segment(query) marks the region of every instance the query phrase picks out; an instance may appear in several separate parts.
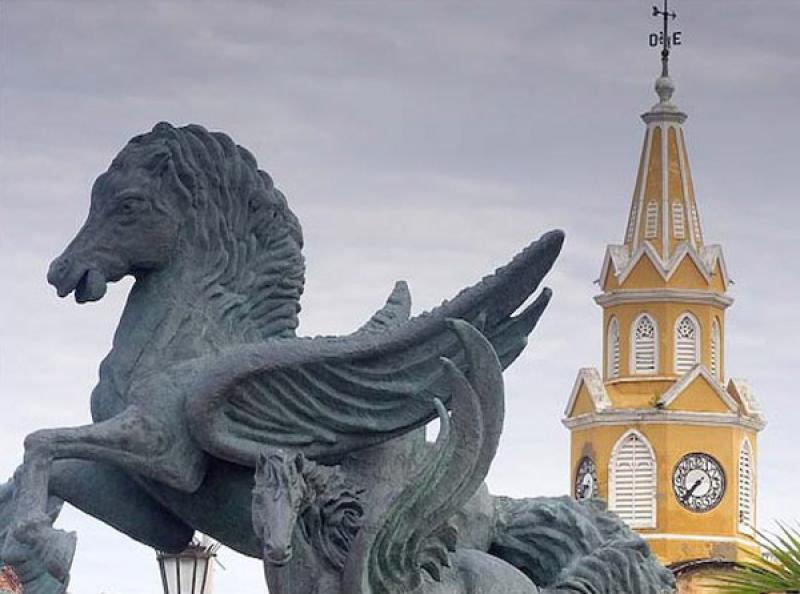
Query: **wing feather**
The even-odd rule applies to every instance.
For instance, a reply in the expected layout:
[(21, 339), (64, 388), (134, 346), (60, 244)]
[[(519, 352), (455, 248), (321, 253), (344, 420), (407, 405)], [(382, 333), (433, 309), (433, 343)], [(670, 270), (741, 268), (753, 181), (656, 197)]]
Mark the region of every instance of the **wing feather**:
[(201, 446), (213, 455), (240, 464), (254, 466), (259, 452), (265, 446), (301, 448), (306, 456), (324, 462), (335, 462), (347, 453), (381, 442), (418, 427), (435, 417), (434, 398), (447, 403), (450, 396), (439, 359), (446, 356), (462, 371), (468, 367), (462, 344), (447, 327), (446, 319), (462, 319), (477, 327), (493, 345), (504, 368), (519, 355), (551, 296), (547, 288), (517, 316), (512, 315), (537, 289), (560, 251), (564, 234), (552, 231), (526, 248), (508, 264), (430, 312), (407, 321), (409, 306), (408, 289), (402, 282), (397, 285), (384, 306), (358, 331), (345, 337), (277, 338), (258, 344), (246, 345), (189, 363), (176, 377), (185, 382), (190, 430)]

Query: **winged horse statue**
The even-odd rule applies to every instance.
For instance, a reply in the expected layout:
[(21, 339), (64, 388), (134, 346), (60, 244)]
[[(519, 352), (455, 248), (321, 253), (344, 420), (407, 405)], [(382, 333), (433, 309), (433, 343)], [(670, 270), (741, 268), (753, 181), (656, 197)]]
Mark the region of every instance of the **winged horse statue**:
[[(149, 132), (132, 138), (93, 185), (88, 220), (48, 271), (48, 280), (62, 298), (72, 293), (79, 304), (102, 299), (108, 284), (129, 275), (136, 278), (91, 397), (91, 425), (39, 430), (25, 438), (23, 462), (11, 480), (0, 488), (0, 559), (21, 581), (25, 594), (63, 594), (67, 586), (77, 537), (51, 526), (64, 500), (142, 543), (164, 551), (181, 551), (197, 529), (242, 553), (261, 559), (265, 544), (252, 525), (254, 473), (265, 451), (280, 448), (323, 468), (339, 466), (367, 502), (387, 502), (418, 474), (426, 423), (442, 416), (469, 367), (466, 343), (452, 328), (452, 319), (470, 327), (490, 346), (499, 372), (519, 356), (552, 294), (546, 289), (523, 308), (553, 264), (563, 243), (562, 232), (550, 232), (528, 246), (506, 265), (431, 312), (409, 319), (410, 299), (406, 284), (398, 283), (383, 306), (361, 328), (346, 336), (305, 338), (296, 336), (304, 278), (302, 227), (268, 174), (260, 170), (252, 154), (225, 135), (196, 125), (177, 127), (160, 122)], [(661, 585), (670, 582), (640, 539), (606, 511), (567, 500), (511, 500), (490, 497), (478, 480), (460, 492), (462, 534), (459, 543), (507, 561), (538, 586), (547, 586), (580, 567), (580, 559), (605, 545), (630, 561), (634, 569), (621, 579)], [(544, 537), (535, 529), (544, 521), (560, 538)], [(591, 592), (635, 591), (605, 588)]]

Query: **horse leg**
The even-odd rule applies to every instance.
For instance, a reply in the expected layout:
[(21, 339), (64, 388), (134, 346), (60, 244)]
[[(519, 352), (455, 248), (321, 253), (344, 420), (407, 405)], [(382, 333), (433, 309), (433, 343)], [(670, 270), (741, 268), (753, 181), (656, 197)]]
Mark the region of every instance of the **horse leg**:
[(96, 518), (135, 540), (155, 549), (171, 553), (181, 552), (193, 538), (194, 529), (181, 520), (153, 499), (148, 492), (121, 469), (106, 463), (75, 459), (64, 459), (53, 462), (50, 480), (50, 493), (85, 513)]
[[(194, 530), (154, 501), (144, 489), (122, 470), (107, 464), (75, 459), (55, 460), (50, 471), (48, 516), (54, 521), (64, 501), (111, 526), (141, 543), (159, 550), (177, 552), (183, 549), (191, 540)], [(64, 582), (51, 577), (38, 554), (19, 542), (13, 568), (24, 584), (25, 592), (50, 594), (60, 592)], [(13, 513), (15, 484), (13, 480), (0, 487), (0, 543)]]
[(76, 458), (110, 463), (132, 473), (137, 473), (186, 491), (191, 491), (199, 487), (204, 474), (204, 461), (202, 453), (190, 443), (188, 436), (182, 440), (179, 431), (172, 431), (160, 420), (142, 414), (137, 407), (132, 406), (113, 418), (103, 422), (75, 428), (37, 430), (26, 438), (24, 462), (15, 478), (17, 483), (15, 526), (7, 535), (2, 557), (13, 566), (18, 557), (21, 543), (30, 547), (40, 556), (47, 571), (57, 580), (66, 583), (75, 547), (75, 534), (53, 529), (46, 513), (52, 462), (59, 459)]

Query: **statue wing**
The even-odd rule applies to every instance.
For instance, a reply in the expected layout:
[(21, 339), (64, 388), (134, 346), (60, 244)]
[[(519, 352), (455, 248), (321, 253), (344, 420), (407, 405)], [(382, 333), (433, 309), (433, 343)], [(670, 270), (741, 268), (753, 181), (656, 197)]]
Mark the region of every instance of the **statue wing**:
[(457, 534), (449, 520), (473, 495), (485, 478), (496, 452), (503, 426), (504, 406), (502, 372), (493, 348), (482, 334), (463, 320), (452, 320), (449, 325), (465, 349), (467, 361), (465, 374), (451, 360), (443, 359), (443, 370), (451, 396), (451, 415), (438, 399), (434, 401), (441, 423), (436, 443), (414, 477), (401, 486), (376, 523), (376, 530), (361, 530), (356, 537), (342, 576), (342, 591), (357, 594), (364, 592), (382, 592), (386, 594), (418, 592), (423, 579), (422, 569), (438, 582), (442, 577), (442, 568), (450, 565), (450, 552), (456, 549)]
[(264, 445), (297, 449), (310, 458), (333, 463), (347, 453), (375, 444), (420, 426), (437, 416), (434, 399), (447, 403), (450, 397), (440, 358), (448, 358), (462, 371), (467, 364), (463, 345), (447, 326), (447, 319), (462, 319), (479, 329), (492, 344), (504, 369), (521, 353), (551, 294), (547, 288), (517, 316), (512, 315), (536, 290), (559, 253), (563, 240), (563, 233), (554, 230), (527, 247), (508, 264), (430, 312), (404, 322), (408, 296), (404, 285), (397, 286), (385, 308), (354, 334), (342, 337), (274, 339), (255, 345), (249, 345), (191, 362), (189, 369), (177, 370), (176, 381), (186, 381), (188, 425), (198, 443), (213, 456), (253, 467)]
[[(352, 564), (345, 570), (343, 590), (349, 592), (363, 591), (393, 593), (416, 592), (422, 581), (421, 568), (437, 581), (441, 580), (441, 567), (450, 565), (448, 551), (455, 551), (457, 534), (448, 521), (473, 495), (485, 478), (496, 452), (504, 420), (504, 394), (501, 368), (491, 345), (477, 330), (465, 322), (453, 320), (450, 324), (466, 352), (466, 373), (462, 373), (450, 360), (443, 359), (446, 382), (452, 394), (450, 416), (438, 399), (434, 401), (441, 421), (440, 429), (434, 449), (417, 474), (394, 498), (378, 522), (378, 528), (374, 536), (367, 530), (359, 534), (351, 556)], [(359, 588), (366, 581), (370, 588)]]

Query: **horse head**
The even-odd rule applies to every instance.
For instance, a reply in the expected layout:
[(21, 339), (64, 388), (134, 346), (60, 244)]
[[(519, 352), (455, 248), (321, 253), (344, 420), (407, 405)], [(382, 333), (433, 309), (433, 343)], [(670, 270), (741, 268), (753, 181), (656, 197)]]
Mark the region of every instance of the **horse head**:
[[(187, 300), (203, 298), (218, 304), (219, 314), (252, 321), (262, 336), (293, 334), (304, 281), (301, 228), (282, 193), (275, 187), (269, 175), (259, 169), (253, 156), (225, 135), (194, 125), (178, 128), (160, 122), (153, 130), (132, 139), (98, 178), (92, 188), (90, 210), (85, 224), (60, 256), (51, 263), (47, 278), (62, 298), (74, 291), (76, 302), (96, 301), (104, 296), (107, 284), (130, 274), (140, 281), (155, 272), (169, 270), (160, 276), (180, 283)], [(275, 324), (275, 309), (285, 312)]]
[(305, 458), (301, 453), (277, 450), (272, 452), (261, 454), (257, 463), (253, 496), (252, 518), (255, 531), (262, 544), (264, 561), (273, 565), (284, 565), (291, 560), (293, 535), (300, 515), (311, 505), (314, 494), (304, 475)]

